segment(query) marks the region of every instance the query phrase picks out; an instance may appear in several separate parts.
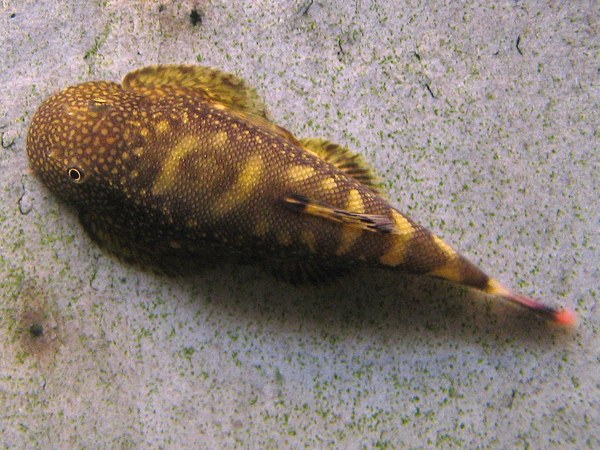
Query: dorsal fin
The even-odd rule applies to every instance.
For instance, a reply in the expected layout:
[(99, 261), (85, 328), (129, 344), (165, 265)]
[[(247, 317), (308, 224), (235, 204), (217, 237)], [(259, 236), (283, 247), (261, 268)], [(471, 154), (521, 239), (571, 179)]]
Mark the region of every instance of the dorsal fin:
[(378, 194), (382, 194), (382, 184), (372, 168), (363, 158), (362, 156), (353, 152), (347, 148), (342, 146), (320, 138), (306, 138), (300, 140), (300, 143), (308, 150), (316, 154), (320, 157), (362, 184)]
[(125, 90), (133, 90), (163, 86), (169, 86), (196, 89), (200, 91), (209, 98), (239, 112), (250, 115), (261, 117), (268, 120), (265, 103), (259, 98), (254, 89), (247, 86), (243, 80), (235, 76), (216, 69), (199, 66), (187, 65), (159, 65), (145, 67), (128, 73), (123, 80), (122, 85)]
[(403, 232), (397, 229), (396, 225), (393, 219), (384, 215), (367, 214), (355, 213), (318, 202), (301, 195), (293, 194), (284, 198), (285, 205), (294, 210), (312, 215), (367, 231), (387, 234), (392, 233), (398, 234)]

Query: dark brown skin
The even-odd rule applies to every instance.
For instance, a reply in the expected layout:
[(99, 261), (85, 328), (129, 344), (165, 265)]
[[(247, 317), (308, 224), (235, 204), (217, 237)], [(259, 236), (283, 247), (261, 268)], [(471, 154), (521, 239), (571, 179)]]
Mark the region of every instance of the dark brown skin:
[(215, 70), (188, 66), (160, 66), (141, 69), (128, 75), (123, 83), (91, 82), (71, 87), (49, 98), (34, 115), (26, 144), (31, 166), (49, 188), (79, 210), (82, 223), (97, 241), (120, 256), (150, 260), (171, 257), (204, 259), (217, 252), (260, 259), (290, 280), (327, 278), (337, 269), (359, 264), (395, 268), (404, 271), (435, 276), (495, 294), (562, 323), (572, 322), (572, 314), (566, 310), (558, 311), (507, 290), (444, 243), (441, 239), (397, 211), (378, 193), (377, 184), (365, 162), (342, 147), (320, 139), (301, 140), (267, 120), (262, 103), (241, 80)]

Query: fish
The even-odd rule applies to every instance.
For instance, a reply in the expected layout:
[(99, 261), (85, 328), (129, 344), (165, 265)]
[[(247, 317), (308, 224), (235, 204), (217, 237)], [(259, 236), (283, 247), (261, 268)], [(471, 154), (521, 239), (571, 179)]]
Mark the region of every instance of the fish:
[(240, 78), (217, 69), (191, 65), (160, 65), (140, 68), (127, 74), (121, 83), (109, 81), (91, 81), (68, 87), (45, 100), (31, 119), (26, 144), (31, 170), (51, 191), (78, 211), (80, 222), (93, 240), (106, 250), (128, 261), (172, 268), (189, 261), (193, 267), (224, 256), (243, 262), (259, 262), (280, 278), (295, 283), (328, 281), (367, 266), (439, 278), (479, 291), (519, 306), (543, 319), (569, 327), (577, 322), (576, 313), (568, 308), (558, 308), (513, 291), (491, 277), (432, 232), (391, 205), (374, 170), (360, 154), (322, 138), (299, 138), (273, 122), (261, 97)]

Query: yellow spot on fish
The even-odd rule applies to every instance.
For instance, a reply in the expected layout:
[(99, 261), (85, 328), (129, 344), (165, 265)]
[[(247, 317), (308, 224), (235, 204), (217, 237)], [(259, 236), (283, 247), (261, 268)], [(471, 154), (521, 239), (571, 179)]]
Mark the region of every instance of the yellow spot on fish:
[(348, 197), (346, 205), (346, 210), (352, 212), (361, 214), (365, 212), (364, 203), (361, 195), (357, 189), (351, 189), (348, 194)]
[(328, 177), (321, 181), (321, 187), (325, 190), (329, 192), (334, 190), (337, 188), (337, 184), (333, 178), (332, 177)]
[(459, 268), (457, 264), (452, 260), (446, 264), (433, 270), (429, 273), (430, 275), (443, 278), (452, 281), (458, 282), (462, 281), (462, 276)]
[(295, 165), (288, 169), (287, 174), (287, 178), (293, 183), (299, 183), (304, 181), (315, 175), (315, 171), (314, 167), (303, 165)]
[(379, 258), (380, 262), (385, 265), (394, 267), (399, 265), (405, 260), (408, 245), (414, 234), (414, 229), (408, 220), (398, 212), (392, 209), (392, 217), (396, 225), (397, 233), (391, 234), (390, 239), (391, 241), (387, 251)]
[(433, 234), (433, 238), (435, 243), (440, 250), (443, 251), (446, 256), (450, 259), (454, 258), (457, 254), (455, 250), (453, 249), (440, 238), (438, 236), (434, 235)]
[(176, 173), (180, 163), (184, 157), (198, 147), (198, 139), (194, 136), (188, 135), (180, 139), (169, 153), (163, 165), (160, 173), (156, 179), (152, 187), (152, 193), (156, 195), (164, 193), (172, 184), (176, 177)]
[(260, 178), (263, 171), (263, 162), (260, 155), (252, 155), (247, 162), (238, 179), (236, 184), (233, 189), (235, 191), (245, 200), (252, 191), (260, 182)]
[(453, 249), (440, 238), (437, 236), (433, 235), (433, 239), (436, 245), (445, 255), (447, 259), (446, 263), (441, 266), (436, 268), (430, 272), (430, 275), (440, 277), (449, 280), (458, 282), (462, 281), (462, 276), (459, 267), (456, 263), (458, 256), (457, 252)]
[(215, 147), (220, 147), (224, 145), (229, 139), (228, 133), (224, 131), (220, 131), (216, 133), (215, 134), (212, 138), (211, 144)]
[[(346, 254), (352, 247), (355, 242), (362, 235), (363, 230), (359, 228), (351, 226), (344, 226), (341, 231), (341, 235), (336, 254), (341, 255)], [(348, 192), (348, 197), (345, 210), (361, 214), (365, 212), (364, 202), (358, 190), (352, 189)]]
[(215, 212), (217, 216), (222, 216), (241, 204), (248, 200), (255, 188), (261, 184), (261, 178), (264, 168), (264, 164), (260, 155), (256, 154), (251, 156), (246, 163), (244, 167), (239, 174), (236, 181), (229, 191), (222, 194), (215, 202)]

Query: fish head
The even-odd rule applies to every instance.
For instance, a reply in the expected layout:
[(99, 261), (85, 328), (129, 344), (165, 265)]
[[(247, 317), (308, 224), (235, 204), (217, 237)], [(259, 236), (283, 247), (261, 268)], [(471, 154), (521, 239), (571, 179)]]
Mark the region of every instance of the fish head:
[(122, 191), (119, 181), (129, 170), (127, 156), (133, 146), (141, 145), (139, 133), (134, 132), (142, 114), (139, 103), (140, 97), (123, 90), (120, 84), (109, 82), (89, 82), (67, 88), (51, 96), (41, 105), (32, 118), (27, 138), (27, 152), (32, 170), (57, 196), (76, 206), (91, 206), (109, 202)]

